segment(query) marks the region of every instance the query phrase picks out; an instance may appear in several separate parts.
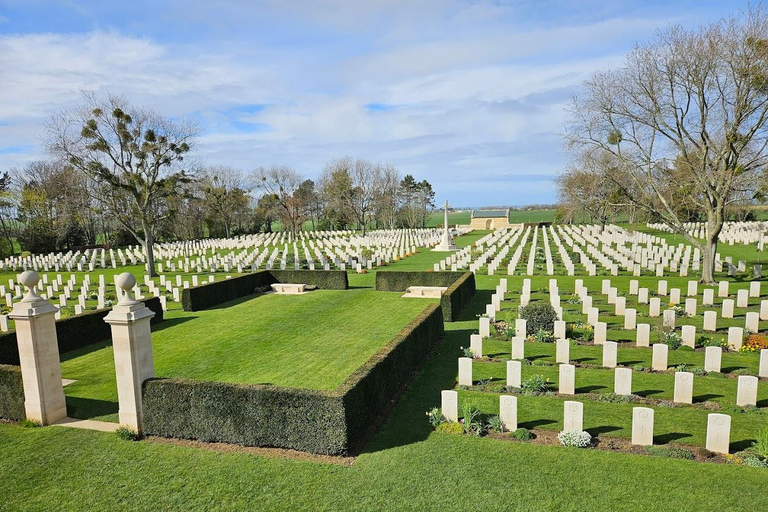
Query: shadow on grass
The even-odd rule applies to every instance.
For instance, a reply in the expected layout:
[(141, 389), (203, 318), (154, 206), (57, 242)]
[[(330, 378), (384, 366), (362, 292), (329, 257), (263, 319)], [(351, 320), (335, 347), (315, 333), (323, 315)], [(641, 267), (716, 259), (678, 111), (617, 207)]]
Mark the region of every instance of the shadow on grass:
[(195, 319), (200, 318), (197, 316), (187, 316), (189, 317), (174, 318), (166, 320), (159, 324), (152, 326), (152, 332), (158, 332), (166, 329), (172, 327), (176, 326)]
[(602, 426), (591, 428), (585, 430), (594, 436), (607, 433), (621, 430), (621, 427), (613, 426), (609, 426), (605, 425), (607, 426)]
[(538, 419), (520, 423), (517, 426), (521, 428), (532, 429), (536, 428), (540, 426), (554, 424), (558, 422), (550, 419)]
[(643, 363), (643, 361), (637, 360), (634, 360), (630, 361), (622, 361), (618, 363), (622, 365), (625, 366), (629, 366)]
[(736, 452), (744, 450), (751, 447), (756, 441), (755, 439), (746, 439), (736, 442), (730, 443), (729, 448), (729, 452)]
[(592, 385), (590, 386), (585, 386), (578, 388), (575, 390), (577, 394), (580, 393), (588, 393), (603, 389), (607, 389), (607, 386), (597, 385)]
[(664, 392), (663, 390), (645, 390), (641, 391), (637, 391), (633, 393), (635, 394), (642, 397), (646, 397), (651, 395), (660, 394)]
[(722, 367), (721, 370), (722, 373), (731, 373), (737, 370), (747, 368), (744, 366), (733, 366), (729, 367)]
[(723, 398), (724, 396), (725, 395), (706, 394), (702, 394), (704, 395), (700, 395), (694, 396), (692, 397), (692, 401), (695, 403), (700, 402), (704, 402), (717, 398)]
[(103, 349), (112, 345), (112, 339), (107, 339), (102, 341), (74, 350), (64, 353), (60, 355), (60, 361), (63, 362)]
[(467, 307), (460, 315), (457, 321), (445, 323), (445, 336), (432, 353), (429, 359), (404, 392), (384, 422), (366, 445), (362, 449), (361, 453), (372, 453), (415, 443), (426, 439), (433, 430), (424, 413), (432, 407), (440, 407), (442, 390), (452, 389), (456, 381), (457, 371), (457, 360), (461, 353), (459, 347), (467, 346), (470, 335), (476, 332), (477, 326), (469, 321), (476, 321), (478, 314), (485, 311), (485, 305), (490, 302), (491, 290), (478, 290)]
[(692, 437), (692, 434), (675, 432), (674, 433), (670, 433), (659, 435), (654, 436), (653, 440), (654, 444), (667, 444), (674, 441), (681, 439)]
[(119, 406), (118, 402), (71, 396), (66, 396), (66, 401), (67, 415), (72, 418), (79, 419), (89, 419), (118, 413)]

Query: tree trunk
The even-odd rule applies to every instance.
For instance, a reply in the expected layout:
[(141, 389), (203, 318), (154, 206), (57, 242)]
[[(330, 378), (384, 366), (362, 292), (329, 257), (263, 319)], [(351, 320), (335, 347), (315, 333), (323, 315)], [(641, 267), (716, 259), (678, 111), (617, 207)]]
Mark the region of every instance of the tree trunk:
[(714, 218), (710, 218), (708, 225), (706, 244), (703, 255), (703, 261), (700, 283), (714, 285), (716, 281), (714, 276), (715, 264), (719, 234), (723, 225), (723, 218), (720, 212), (714, 214)]
[(146, 271), (149, 277), (157, 277), (158, 275), (155, 268), (154, 251), (153, 247), (154, 243), (154, 236), (145, 229), (144, 247), (147, 258), (146, 267)]

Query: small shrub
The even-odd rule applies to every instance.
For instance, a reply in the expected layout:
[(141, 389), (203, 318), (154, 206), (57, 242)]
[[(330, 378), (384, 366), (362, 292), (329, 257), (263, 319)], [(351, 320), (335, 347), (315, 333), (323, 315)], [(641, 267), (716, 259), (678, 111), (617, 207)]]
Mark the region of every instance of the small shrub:
[(557, 319), (557, 313), (550, 303), (546, 302), (532, 302), (527, 305), (519, 308), (519, 318), (526, 319), (526, 336), (542, 330), (552, 332), (554, 331), (554, 323)]
[(514, 438), (521, 441), (527, 441), (533, 439), (534, 435), (530, 430), (521, 427), (514, 431), (511, 435)]
[(495, 432), (503, 432), (504, 428), (499, 415), (494, 415), (489, 417), (487, 421), (487, 430)]
[(533, 375), (522, 381), (521, 386), (521, 390), (525, 393), (531, 394), (536, 393), (540, 393), (546, 391), (548, 387), (548, 380), (544, 376), (540, 375)]
[(695, 350), (694, 348), (687, 345), (680, 345), (677, 349), (678, 351), (683, 352), (694, 352)]
[(758, 433), (756, 440), (751, 447), (751, 451), (752, 451), (759, 456), (764, 459), (768, 459), (768, 427), (763, 427)]
[(470, 403), (465, 403), (463, 406), (463, 417), (460, 421), (463, 434), (479, 436), (483, 434), (483, 426), (479, 419), (480, 413), (474, 405)]
[(636, 372), (642, 372), (646, 370), (647, 368), (641, 364), (636, 364), (631, 368)]
[(752, 372), (747, 368), (740, 368), (732, 372), (735, 375), (752, 375)]
[(559, 442), (564, 446), (573, 447), (585, 448), (590, 446), (592, 442), (592, 437), (588, 432), (581, 430), (567, 430), (559, 433), (557, 437)]
[(654, 446), (646, 446), (645, 450), (647, 454), (664, 458), (669, 458), (691, 460), (695, 459), (695, 456), (693, 452), (685, 448), (670, 446), (672, 447)]
[(116, 436), (122, 440), (131, 441), (137, 441), (141, 438), (138, 433), (129, 427), (125, 426), (120, 426), (115, 432)]
[(743, 463), (745, 466), (761, 468), (768, 468), (768, 460), (762, 459), (752, 454), (746, 454), (743, 458)]
[(434, 429), (442, 422), (442, 413), (440, 409), (436, 407), (434, 407), (427, 411), (426, 414), (430, 423)]
[(722, 338), (708, 338), (704, 336), (700, 336), (698, 342), (698, 346), (709, 347), (721, 347), (724, 351), (728, 349), (729, 345), (726, 339)]
[(682, 340), (681, 336), (677, 334), (674, 330), (665, 330), (661, 329), (663, 330), (659, 330), (659, 339), (660, 343), (664, 343), (668, 345), (671, 350), (675, 350), (679, 348), (682, 344)]
[(531, 341), (547, 343), (555, 343), (555, 337), (552, 331), (549, 331), (542, 329), (537, 330), (532, 336), (533, 339)]
[(764, 349), (768, 349), (768, 337), (763, 335), (755, 334), (751, 334), (746, 336), (742, 346), (740, 349), (741, 352), (759, 352)]
[(460, 351), (461, 350), (464, 357), (472, 358), (473, 356), (473, 354), (470, 347), (460, 347)]
[(436, 431), (438, 432), (450, 434), (461, 434), (463, 430), (461, 424), (454, 422), (445, 422), (440, 424), (436, 427)]
[(633, 395), (624, 395), (613, 393), (603, 393), (596, 396), (596, 401), (602, 402), (615, 403), (627, 403), (636, 401), (638, 399)]
[(35, 420), (26, 419), (22, 419), (19, 423), (19, 425), (23, 428), (35, 428), (42, 427), (42, 425), (39, 421)]

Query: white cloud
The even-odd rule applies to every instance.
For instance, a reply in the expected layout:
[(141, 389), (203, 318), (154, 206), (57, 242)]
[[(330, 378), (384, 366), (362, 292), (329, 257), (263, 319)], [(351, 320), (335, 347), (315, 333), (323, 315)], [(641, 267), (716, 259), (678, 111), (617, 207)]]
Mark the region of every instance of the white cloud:
[[(395, 162), (402, 170), (433, 181), (439, 194), (471, 193), (492, 203), (525, 203), (520, 187), (554, 198), (553, 191), (533, 179), (514, 179), (519, 175), (540, 175), (545, 181), (563, 165), (558, 142), (568, 96), (595, 69), (617, 66), (633, 35), (649, 34), (666, 20), (617, 19), (572, 26), (522, 26), (523, 20), (508, 21), (517, 9), (498, 5), (466, 4), (456, 1), (340, 2), (345, 8), (310, 1), (287, 4), (273, 0), (254, 7), (225, 0), (213, 20), (197, 3), (185, 3), (178, 20), (241, 27), (253, 23), (254, 38), (237, 36), (173, 43), (155, 38), (132, 36), (114, 29), (75, 34), (21, 34), (0, 36), (0, 69), (3, 85), (0, 113), (0, 169), (44, 155), (39, 139), (48, 113), (80, 102), (81, 88), (124, 94), (132, 103), (150, 106), (169, 116), (194, 116), (208, 128), (199, 141), (199, 154), (211, 164), (227, 164), (247, 168), (284, 162), (313, 177), (327, 160), (345, 154)], [(313, 35), (306, 44), (279, 38), (280, 21), (291, 24), (292, 34), (308, 24), (320, 24), (327, 31), (356, 35), (345, 46)], [(394, 108), (375, 112), (364, 107), (371, 103), (391, 104)], [(267, 105), (263, 109), (232, 111), (240, 105)], [(244, 131), (246, 123), (266, 125), (267, 129)], [(272, 45), (264, 28), (272, 23)], [(451, 200), (470, 205), (478, 202)]]

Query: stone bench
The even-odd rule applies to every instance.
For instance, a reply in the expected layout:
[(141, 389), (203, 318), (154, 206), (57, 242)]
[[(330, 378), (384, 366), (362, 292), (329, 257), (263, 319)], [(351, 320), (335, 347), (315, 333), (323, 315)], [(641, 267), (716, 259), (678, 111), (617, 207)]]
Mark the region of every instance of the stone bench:
[(429, 298), (440, 298), (442, 294), (448, 287), (413, 286), (407, 288), (406, 292), (402, 297)]
[(281, 294), (301, 294), (306, 293), (305, 288), (306, 284), (279, 283), (276, 283), (271, 285), (271, 287), (276, 293)]

